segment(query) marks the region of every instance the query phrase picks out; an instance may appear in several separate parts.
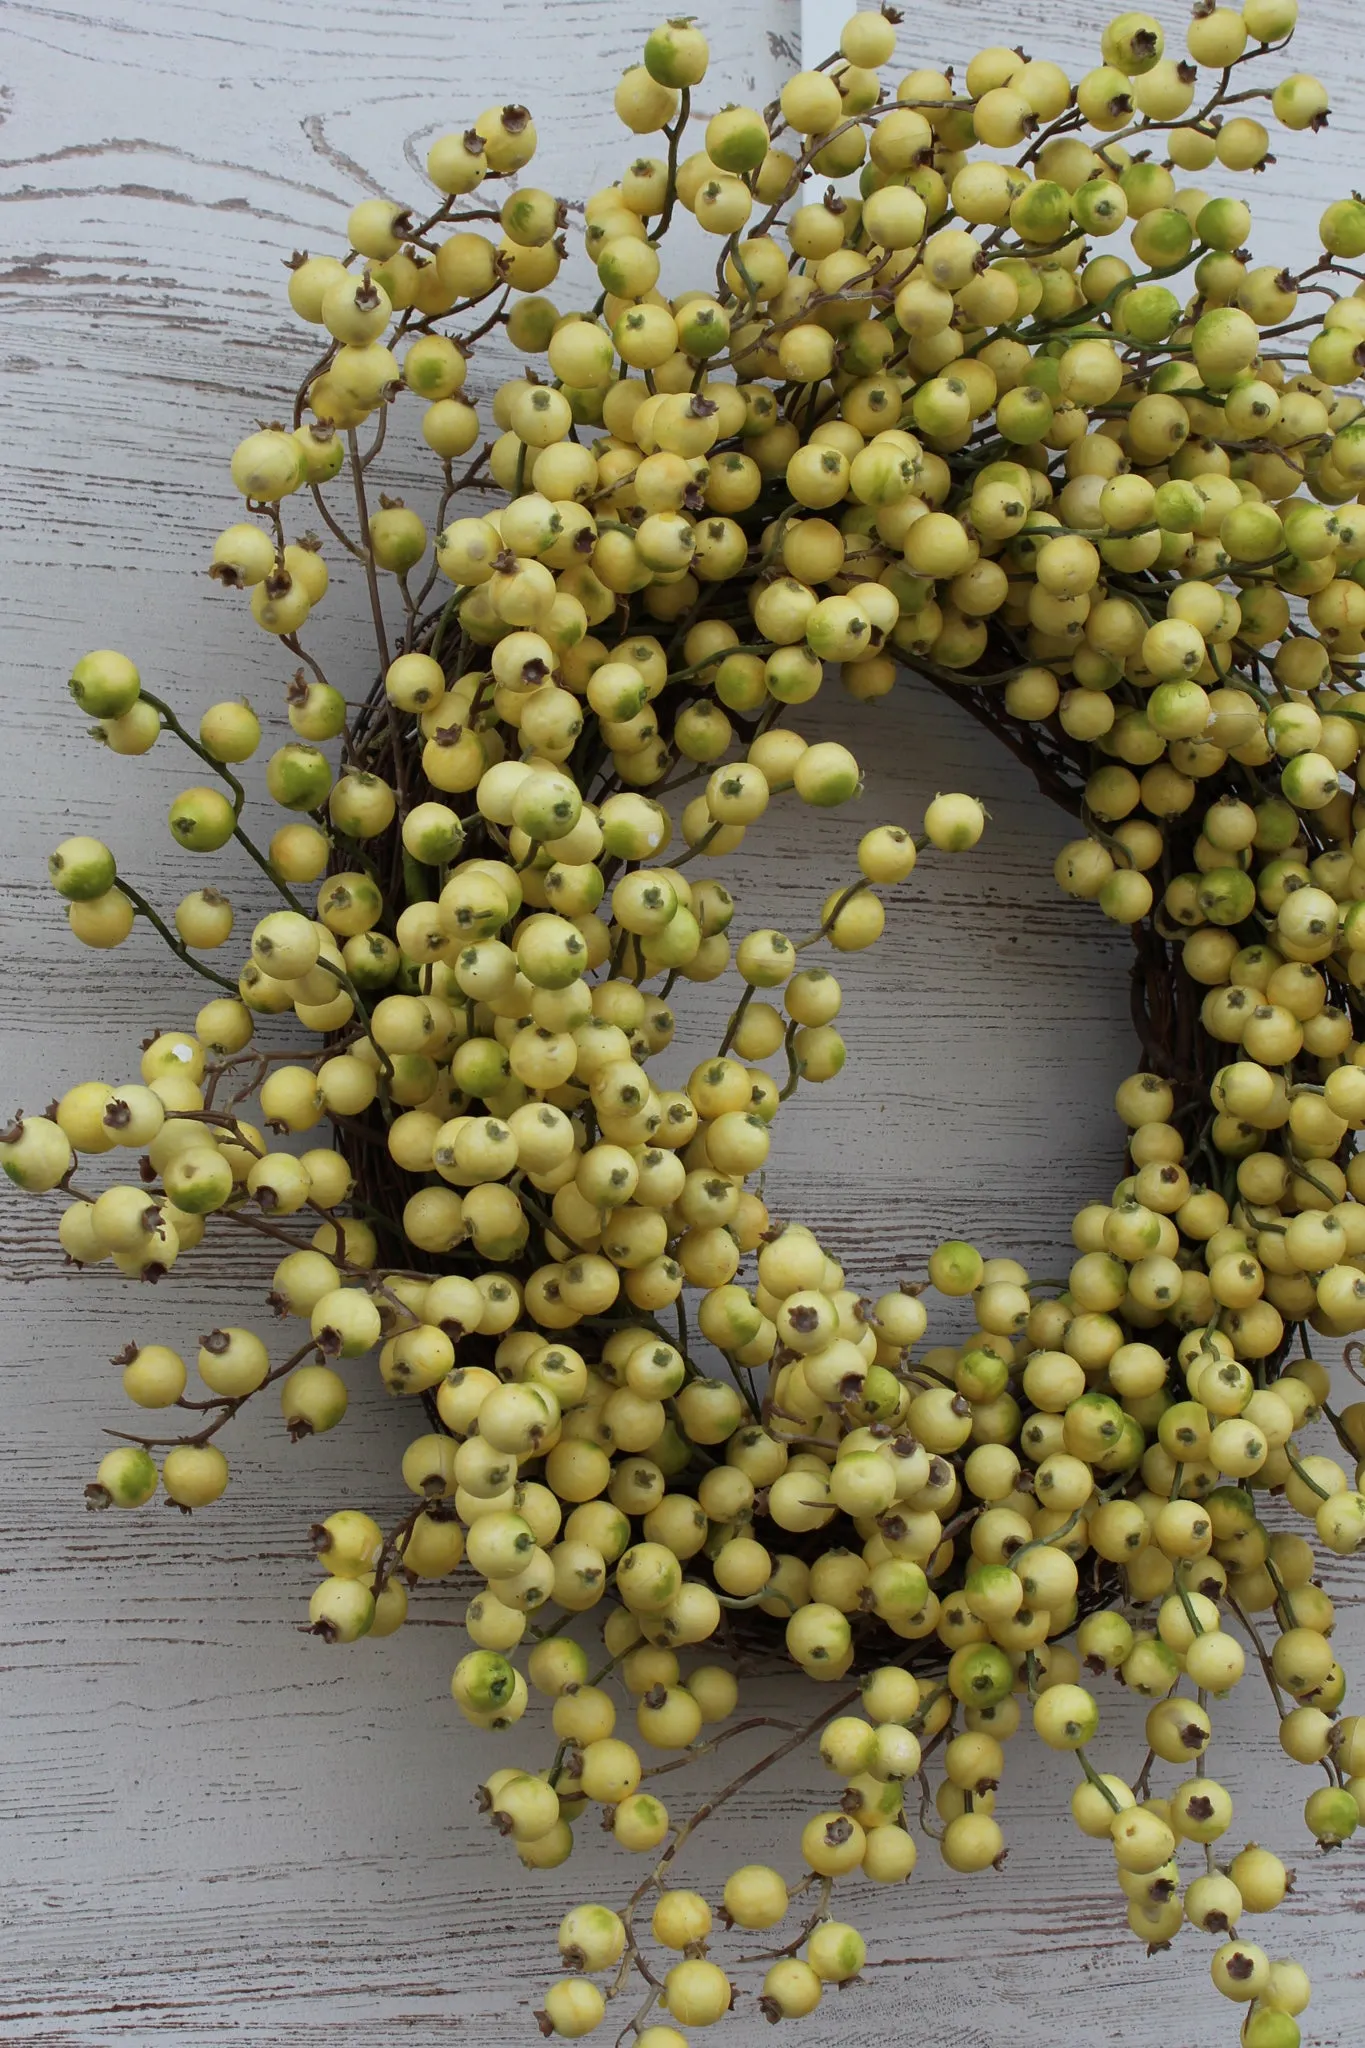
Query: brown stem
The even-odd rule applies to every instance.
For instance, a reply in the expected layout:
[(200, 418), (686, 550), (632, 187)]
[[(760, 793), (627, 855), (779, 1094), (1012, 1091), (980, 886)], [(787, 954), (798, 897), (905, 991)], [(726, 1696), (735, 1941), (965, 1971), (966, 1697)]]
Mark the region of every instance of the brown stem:
[(349, 428), (346, 435), (357, 515), (360, 529), (368, 590), (381, 676), (388, 668), (390, 659), (385, 622), (370, 531), (368, 507), (364, 484), (363, 465), (355, 429)]

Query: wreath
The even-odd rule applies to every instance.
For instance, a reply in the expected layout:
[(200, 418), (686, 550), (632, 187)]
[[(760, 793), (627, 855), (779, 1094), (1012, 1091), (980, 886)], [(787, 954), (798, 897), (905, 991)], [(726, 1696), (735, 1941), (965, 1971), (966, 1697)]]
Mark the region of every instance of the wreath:
[[(531, 1869), (555, 1868), (597, 1816), (644, 1875), (565, 1916), (541, 2030), (586, 2035), (619, 1995), (640, 2048), (671, 2048), (729, 2011), (737, 1986), (712, 1951), (736, 1928), (766, 2018), (800, 2017), (863, 1967), (856, 1884), (907, 1881), (924, 1840), (956, 1872), (999, 1870), (1011, 1742), (1023, 1723), (1077, 1763), (1071, 1814), (1149, 1949), (1196, 1927), (1248, 2048), (1295, 2048), (1309, 1981), (1243, 1933), (1291, 1883), (1277, 1854), (1235, 1841), (1233, 1798), (1208, 1768), (1215, 1704), (1243, 1682), (1268, 1688), (1286, 1757), (1310, 1768), (1306, 1834), (1327, 1851), (1351, 1837), (1365, 1805), (1365, 1718), (1347, 1717), (1319, 1560), (1365, 1541), (1365, 1401), (1337, 1408), (1309, 1332), (1333, 1351), (1365, 1324), (1365, 849), (1353, 787), (1365, 724), (1365, 404), (1351, 392), (1365, 353), (1364, 202), (1333, 200), (1302, 273), (1252, 265), (1249, 206), (1180, 181), (1272, 163), (1263, 112), (1293, 131), (1326, 121), (1325, 87), (1274, 62), (1294, 31), (1296, 0), (1198, 1), (1178, 58), (1147, 14), (1117, 16), (1082, 79), (1005, 47), (883, 84), (898, 17), (865, 11), (765, 109), (729, 105), (687, 133), (708, 46), (689, 20), (659, 26), (614, 93), (638, 154), (580, 212), (522, 180), (538, 138), (524, 106), (494, 106), (429, 149), (434, 205), (358, 204), (345, 254), (297, 254), (287, 296), (321, 344), (287, 421), (248, 434), (230, 460), (247, 516), (220, 533), (209, 569), (297, 665), (263, 784), (284, 822), (255, 838), (242, 771), (263, 737), (246, 701), (215, 704), (195, 732), (111, 649), (76, 661), (70, 693), (116, 753), (183, 744), (198, 766), (167, 822), (188, 855), (241, 846), (262, 875), (247, 957), (232, 956), (233, 905), (210, 883), (163, 915), (94, 838), (64, 839), (48, 864), (77, 940), (108, 950), (149, 925), (209, 991), (194, 1015), (145, 1041), (135, 1083), (85, 1079), (5, 1132), (0, 1157), (18, 1187), (58, 1199), (66, 1257), (156, 1282), (197, 1245), (251, 1232), (279, 1249), (265, 1319), (206, 1333), (193, 1365), (150, 1336), (117, 1359), (130, 1402), (163, 1418), (120, 1430), (86, 1491), (90, 1507), (207, 1509), (229, 1486), (222, 1437), (245, 1403), (270, 1389), (294, 1438), (339, 1426), (367, 1358), (414, 1417), (396, 1522), (344, 1507), (317, 1525), (309, 1626), (329, 1645), (396, 1632), (412, 1598), (468, 1593), (452, 1695), (469, 1723), (508, 1731), (509, 1762), (477, 1791), (491, 1825)], [(796, 930), (750, 926), (723, 879), (768, 804), (856, 808), (856, 752), (800, 735), (800, 709), (822, 689), (847, 692), (856, 744), (903, 668), (961, 702), (1077, 820), (1056, 880), (1131, 931), (1140, 1068), (1116, 1093), (1127, 1145), (1119, 1185), (1078, 1210), (1064, 1282), (954, 1240), (871, 1299), (803, 1224), (772, 1213), (767, 1161), (786, 1104), (845, 1064), (839, 956), (871, 947), (919, 861), (966, 853), (989, 822), (971, 793), (937, 794), (921, 823), (858, 821), (842, 885)], [(803, 1743), (821, 1762), (796, 1872), (740, 1863), (714, 1904), (679, 1881), (693, 1832)], [(331, 555), (362, 568), (378, 661), (367, 697), (350, 701), (307, 645)], [(376, 487), (388, 428), (415, 413), (442, 480), (433, 520)], [(805, 1724), (737, 1716), (740, 1674), (766, 1657), (824, 1683)], [(1147, 1756), (1126, 1776), (1108, 1768), (1100, 1693), (1116, 1683), (1146, 1701)], [(727, 973), (736, 991), (724, 1037), (677, 1060), (674, 1004)], [(698, 1806), (671, 1810), (653, 1781), (736, 1741)], [(467, 370), (498, 330), (526, 365), (475, 407)], [(968, 1335), (927, 1343), (934, 1294), (970, 1307)], [(691, 288), (662, 271), (665, 236), (686, 215)], [(1347, 1462), (1302, 1447), (1321, 1419)]]

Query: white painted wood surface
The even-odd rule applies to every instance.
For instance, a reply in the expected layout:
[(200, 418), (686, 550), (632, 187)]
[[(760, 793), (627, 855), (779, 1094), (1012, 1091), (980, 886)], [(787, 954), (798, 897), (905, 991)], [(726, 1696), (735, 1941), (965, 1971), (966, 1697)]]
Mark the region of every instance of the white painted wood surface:
[[(132, 1334), (184, 1341), (262, 1292), (270, 1263), (247, 1247), (200, 1254), (156, 1296), (58, 1269), (48, 1215), (8, 1197), (0, 1207), (4, 1291), (0, 2040), (135, 2048), (171, 2042), (352, 2048), (458, 2035), (498, 2048), (529, 2041), (561, 1911), (582, 1896), (616, 1897), (638, 1872), (592, 1845), (559, 1872), (528, 1878), (476, 1823), (469, 1787), (505, 1753), (458, 1722), (446, 1689), (457, 1645), (449, 1596), (428, 1593), (397, 1640), (332, 1653), (296, 1630), (311, 1583), (306, 1525), (343, 1502), (396, 1510), (406, 1416), (367, 1389), (336, 1437), (291, 1448), (271, 1415), (243, 1418), (230, 1500), (204, 1516), (85, 1517), (79, 1492), (122, 1401), (107, 1356)], [(295, 245), (333, 246), (358, 195), (411, 191), (424, 137), (516, 92), (540, 117), (542, 183), (581, 195), (625, 158), (607, 89), (654, 19), (639, 0), (378, 5), (90, 0), (79, 9), (4, 0), (0, 197), (4, 204), (6, 720), (0, 937), (4, 1104), (39, 1105), (78, 1077), (131, 1075), (142, 1031), (188, 1015), (171, 962), (143, 938), (112, 967), (68, 942), (41, 870), (47, 846), (77, 828), (107, 835), (129, 873), (167, 904), (183, 885), (162, 823), (169, 797), (194, 778), (165, 744), (142, 763), (97, 756), (62, 688), (69, 661), (89, 644), (121, 645), (184, 711), (244, 689), (278, 720), (288, 663), (198, 571), (232, 507), (225, 451), (291, 387), (307, 343), (287, 317), (279, 259)], [(1056, 896), (1047, 873), (1063, 822), (962, 714), (908, 685), (887, 706), (850, 715), (870, 773), (866, 819), (913, 817), (937, 788), (972, 787), (990, 801), (990, 842), (967, 861), (926, 865), (892, 913), (893, 938), (849, 970), (852, 1062), (843, 1081), (812, 1097), (771, 1178), (776, 1206), (817, 1222), (863, 1283), (884, 1282), (939, 1235), (960, 1229), (1054, 1271), (1071, 1207), (1112, 1180), (1119, 1135), (1107, 1098), (1130, 1061), (1122, 937)], [(1001, 1804), (1012, 1852), (1006, 1875), (970, 1884), (944, 1875), (931, 1849), (908, 1889), (855, 1900), (872, 1949), (864, 1984), (805, 2024), (810, 2047), (912, 2035), (948, 2047), (1232, 2042), (1236, 2019), (1207, 1986), (1207, 1945), (1188, 1930), (1172, 1955), (1149, 1962), (1124, 1929), (1107, 1862), (1063, 1817), (1071, 1774), (1021, 1737)], [(1326, 1861), (1302, 1848), (1298, 1809), (1311, 1777), (1280, 1760), (1264, 1696), (1252, 1678), (1222, 1715), (1213, 1766), (1240, 1798), (1239, 1829), (1294, 1852), (1301, 1890), (1266, 1937), (1306, 1961), (1317, 1986), (1307, 2037), (1326, 2048), (1360, 2041), (1364, 1889), (1358, 1852)], [(1365, 86), (1353, 0), (1309, 7), (1297, 62), (1329, 79), (1341, 109), (1324, 139), (1277, 139), (1278, 169), (1257, 188), (1258, 252), (1299, 257), (1323, 197), (1356, 183)], [(904, 61), (961, 62), (988, 33), (1077, 64), (1095, 62), (1100, 13), (1042, 0), (1008, 11), (932, 0), (901, 29)], [(795, 57), (795, 0), (732, 0), (706, 20), (716, 57), (704, 102), (767, 98)], [(778, 811), (745, 903), (755, 922), (834, 882), (848, 824)], [(725, 1849), (790, 1864), (808, 1796), (793, 1767), (733, 1808)], [(360, 590), (338, 562), (318, 651), (357, 681), (367, 674)], [(1334, 1568), (1345, 1662), (1365, 1665), (1362, 1570)], [(1116, 1694), (1099, 1749), (1132, 1769), (1140, 1717)], [(429, 487), (409, 427), (386, 474), (419, 503)], [(713, 1841), (687, 1867), (713, 1892), (727, 1862)], [(749, 1997), (725, 2037), (751, 2044), (767, 2034)], [(812, 708), (811, 736), (851, 724), (834, 702)], [(704, 1046), (723, 998), (710, 991), (691, 1042)]]

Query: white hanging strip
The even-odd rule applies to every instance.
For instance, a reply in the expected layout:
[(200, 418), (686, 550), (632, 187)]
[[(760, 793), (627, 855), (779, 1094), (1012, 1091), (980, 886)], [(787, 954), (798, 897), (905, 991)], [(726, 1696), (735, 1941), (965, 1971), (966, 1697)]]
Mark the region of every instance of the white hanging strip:
[(838, 50), (840, 29), (857, 4), (857, 0), (801, 0), (801, 61), (804, 66), (810, 67)]

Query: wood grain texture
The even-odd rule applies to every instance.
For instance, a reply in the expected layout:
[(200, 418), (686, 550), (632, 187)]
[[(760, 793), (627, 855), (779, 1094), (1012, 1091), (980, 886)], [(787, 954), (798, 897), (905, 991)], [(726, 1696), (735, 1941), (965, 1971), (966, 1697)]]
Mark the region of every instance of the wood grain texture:
[[(57, 1268), (49, 1215), (10, 1199), (0, 1207), (5, 1317), (0, 1373), (4, 1599), (0, 1656), (0, 2039), (12, 2043), (380, 2048), (416, 2037), (526, 2043), (565, 1906), (634, 1881), (591, 1840), (561, 1872), (527, 1878), (476, 1821), (470, 1787), (507, 1752), (460, 1725), (448, 1698), (456, 1601), (431, 1591), (396, 1641), (330, 1653), (298, 1630), (310, 1583), (306, 1525), (343, 1502), (401, 1512), (397, 1464), (409, 1418), (358, 1373), (351, 1417), (333, 1439), (290, 1447), (272, 1415), (243, 1417), (229, 1502), (205, 1516), (85, 1517), (79, 1489), (122, 1405), (108, 1355), (132, 1334), (187, 1344), (214, 1320), (251, 1319), (272, 1260), (222, 1233), (156, 1296)], [(245, 689), (279, 726), (288, 663), (200, 573), (213, 533), (234, 514), (224, 455), (234, 439), (285, 402), (308, 346), (286, 314), (279, 261), (294, 246), (333, 247), (363, 193), (413, 193), (426, 137), (515, 92), (541, 119), (540, 182), (581, 195), (626, 160), (606, 89), (655, 18), (638, 0), (377, 5), (93, 0), (81, 8), (5, 0), (0, 142), (7, 608), (0, 1005), (5, 1101), (35, 1106), (83, 1075), (129, 1076), (144, 1029), (186, 1021), (186, 997), (167, 957), (140, 936), (114, 966), (70, 944), (42, 879), (41, 853), (75, 828), (108, 836), (131, 875), (165, 906), (186, 886), (162, 825), (168, 800), (195, 776), (163, 745), (141, 763), (95, 755), (60, 683), (88, 644), (123, 645), (186, 713)], [(1111, 1184), (1120, 1136), (1108, 1099), (1130, 1062), (1123, 937), (1055, 895), (1048, 871), (1064, 823), (953, 705), (907, 683), (880, 709), (811, 706), (809, 735), (847, 731), (871, 766), (865, 819), (914, 818), (937, 788), (977, 789), (993, 814), (987, 843), (968, 860), (927, 864), (898, 901), (877, 959), (849, 963), (850, 1070), (810, 1101), (769, 1176), (774, 1207), (816, 1222), (862, 1284), (885, 1283), (938, 1237), (957, 1230), (1055, 1272), (1073, 1206)], [(1235, 2019), (1209, 1989), (1201, 1937), (1150, 1963), (1123, 1927), (1106, 1859), (1065, 1820), (1070, 1770), (1022, 1739), (1002, 1804), (1012, 1851), (1006, 1875), (970, 1884), (943, 1874), (931, 1850), (909, 1888), (853, 1901), (872, 1953), (863, 1984), (806, 2023), (809, 2048), (916, 2033), (944, 2048), (1061, 2042), (1068, 2048), (1198, 2048), (1235, 2038)], [(1221, 1716), (1213, 1766), (1239, 1797), (1239, 1830), (1296, 1852), (1301, 1889), (1266, 1935), (1274, 1954), (1294, 1946), (1317, 1983), (1309, 2038), (1327, 2048), (1361, 2039), (1361, 1858), (1298, 1853), (1308, 1776), (1281, 1761), (1261, 1691), (1251, 1678)], [(1296, 61), (1330, 79), (1341, 110), (1320, 141), (1277, 140), (1278, 169), (1256, 189), (1259, 254), (1300, 258), (1324, 195), (1357, 182), (1365, 80), (1352, 0), (1313, 7)], [(747, 918), (799, 923), (842, 872), (848, 824), (776, 808), (742, 868)], [(702, 108), (768, 96), (795, 60), (796, 0), (737, 0), (706, 20), (716, 57)], [(687, 1868), (708, 1891), (742, 1854), (793, 1864), (810, 1769), (791, 1767), (735, 1804), (723, 1847), (702, 1838)], [(1099, 12), (1027, 0), (989, 31), (1077, 65), (1095, 62)], [(904, 63), (962, 61), (987, 32), (979, 0), (930, 0), (901, 29)], [(317, 652), (359, 687), (368, 632), (356, 577), (333, 558), (336, 591), (318, 616)], [(1365, 1654), (1365, 1574), (1333, 1567), (1346, 1663)], [(1105, 1693), (1104, 1761), (1135, 1766), (1141, 1721), (1130, 1701)], [(392, 435), (386, 487), (432, 498), (414, 429)], [(725, 998), (714, 988), (693, 1004), (672, 1071), (713, 1040)], [(768, 2035), (749, 1996), (725, 2036), (751, 2046)], [(773, 1680), (755, 1696), (810, 1711), (811, 1689)], [(211, 873), (251, 903), (249, 873), (223, 858)]]

